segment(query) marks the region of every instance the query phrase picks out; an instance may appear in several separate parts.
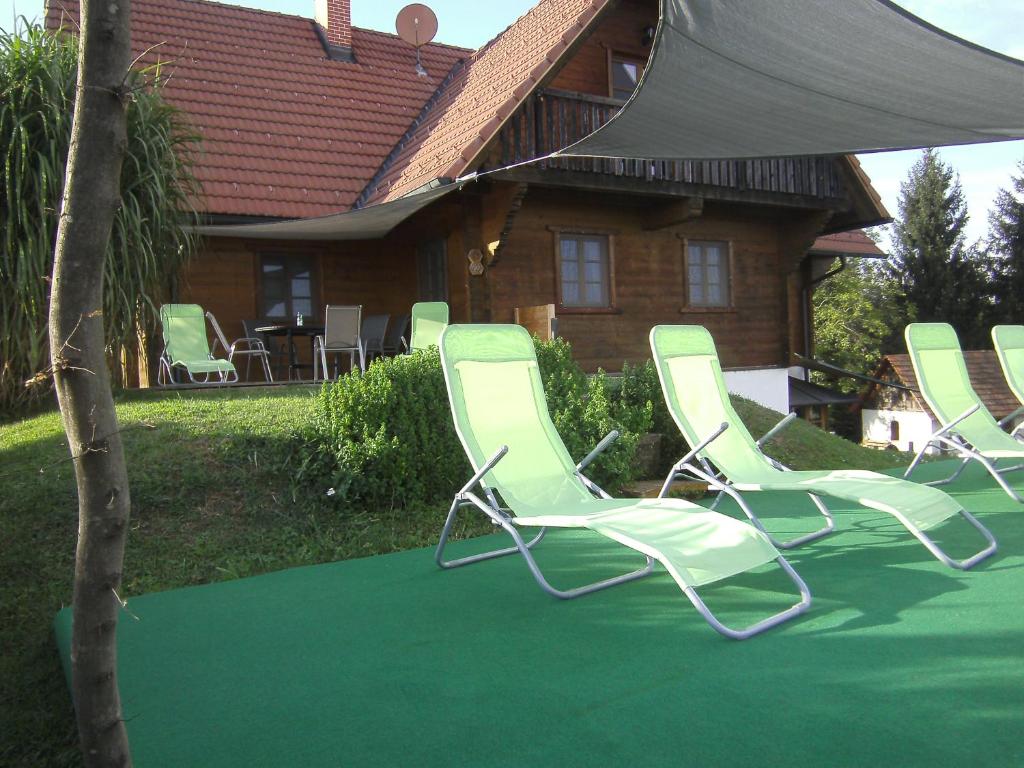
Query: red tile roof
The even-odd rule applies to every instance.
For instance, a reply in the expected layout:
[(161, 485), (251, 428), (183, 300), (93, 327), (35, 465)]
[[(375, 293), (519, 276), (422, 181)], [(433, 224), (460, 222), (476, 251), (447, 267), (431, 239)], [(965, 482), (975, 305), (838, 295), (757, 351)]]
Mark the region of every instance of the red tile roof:
[(850, 231), (821, 236), (814, 243), (810, 251), (823, 253), (873, 257), (884, 257), (885, 255), (863, 230)]
[[(986, 407), (996, 419), (1001, 419), (1021, 406), (1008, 387), (996, 354), (993, 350), (967, 350), (963, 352), (966, 366), (972, 387)], [(883, 359), (883, 366), (888, 362), (897, 378), (898, 382), (914, 390), (914, 399), (934, 420), (935, 416), (919, 394), (919, 386), (909, 354), (890, 354)], [(862, 399), (862, 403), (872, 396), (869, 390), (866, 398)]]
[[(135, 53), (153, 49), (142, 58), (146, 64), (161, 59), (171, 76), (164, 92), (170, 102), (184, 110), (204, 139), (196, 170), (205, 194), (200, 206), (209, 213), (277, 217), (311, 217), (349, 209), (454, 65), (472, 51), (438, 44), (424, 46), (421, 54), (428, 78), (415, 76), (415, 50), (394, 35), (356, 28), (352, 32), (356, 63), (328, 60), (311, 19), (196, 0), (133, 0), (132, 36)], [(59, 26), (62, 8), (77, 18), (78, 0), (50, 0), (47, 22), (52, 29)]]
[(563, 56), (608, 4), (610, 0), (542, 0), (538, 4), (485, 46), (478, 50), (445, 88), (373, 189), (368, 190), (370, 202), (379, 202), (396, 198), (436, 178), (457, 176), (469, 169), (476, 156), (529, 93)]

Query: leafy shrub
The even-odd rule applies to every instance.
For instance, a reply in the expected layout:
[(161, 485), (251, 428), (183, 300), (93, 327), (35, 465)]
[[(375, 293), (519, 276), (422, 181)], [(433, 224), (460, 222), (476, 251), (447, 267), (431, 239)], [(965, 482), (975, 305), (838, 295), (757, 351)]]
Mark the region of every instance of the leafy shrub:
[[(348, 375), (324, 386), (317, 397), (309, 433), (305, 436), (300, 473), (303, 480), (332, 485), (337, 498), (369, 508), (407, 508), (449, 500), (473, 473), (453, 427), (438, 351), (434, 349), (377, 361), (362, 375)], [(588, 468), (587, 475), (611, 493), (632, 479), (632, 463), (637, 441), (650, 425), (650, 406), (616, 403), (609, 398), (604, 374), (588, 378), (572, 358), (570, 345), (562, 339), (536, 343), (539, 365), (552, 419), (573, 458), (580, 460), (612, 429), (619, 429), (621, 436)]]
[(669, 413), (663, 395), (655, 364), (651, 359), (637, 365), (624, 364), (618, 392), (613, 410), (619, 419), (628, 420), (628, 414), (644, 407), (650, 407), (649, 431), (662, 434), (659, 465), (656, 471), (661, 475), (666, 474), (673, 463), (683, 457), (689, 448), (681, 432)]
[(437, 348), (433, 348), (410, 355), (378, 360), (363, 375), (347, 375), (323, 387), (317, 398), (303, 474), (329, 481), (340, 499), (376, 507), (404, 507), (430, 502), (452, 494), (473, 474), (453, 427)]

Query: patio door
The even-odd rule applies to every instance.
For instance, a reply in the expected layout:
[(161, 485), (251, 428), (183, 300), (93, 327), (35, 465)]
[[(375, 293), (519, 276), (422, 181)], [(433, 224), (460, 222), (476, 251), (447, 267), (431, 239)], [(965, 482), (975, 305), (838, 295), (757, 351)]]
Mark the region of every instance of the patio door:
[(420, 243), (416, 249), (416, 260), (418, 291), (418, 301), (448, 301), (446, 244), (444, 239), (438, 238)]

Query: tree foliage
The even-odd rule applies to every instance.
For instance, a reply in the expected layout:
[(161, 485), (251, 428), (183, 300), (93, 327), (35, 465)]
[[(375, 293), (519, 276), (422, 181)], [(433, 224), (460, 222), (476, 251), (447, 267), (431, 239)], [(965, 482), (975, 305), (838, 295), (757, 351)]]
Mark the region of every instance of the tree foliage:
[[(815, 351), (816, 356), (840, 367), (859, 373), (869, 373), (877, 364), (883, 354), (893, 350), (893, 338), (903, 327), (907, 319), (900, 285), (867, 259), (854, 259), (840, 272), (822, 283), (813, 296)], [(828, 384), (846, 392), (855, 392), (861, 383), (852, 379), (841, 379)]]
[(995, 301), (993, 321), (1015, 324), (1024, 323), (1024, 161), (1020, 161), (1017, 166), (1020, 175), (1011, 176), (1010, 187), (999, 190), (989, 215), (989, 233), (987, 247), (993, 264)]
[(968, 218), (967, 207), (959, 179), (952, 167), (944, 163), (933, 149), (926, 149), (912, 167), (905, 182), (901, 185), (890, 273), (900, 284), (906, 298), (907, 314), (923, 322), (950, 322), (967, 348), (984, 343), (987, 314), (990, 305), (985, 260), (977, 249), (967, 244), (964, 231)]
[[(47, 369), (49, 358), (46, 323), (56, 230), (71, 132), (77, 65), (77, 40), (47, 33), (40, 25), (22, 23), (22, 28), (13, 32), (0, 31), (0, 164), (3, 180), (0, 190), (0, 333), (0, 415), (26, 408), (47, 393), (44, 376), (41, 385), (26, 389), (25, 382)], [(121, 350), (136, 348), (139, 329), (150, 337), (157, 325), (155, 306), (196, 246), (189, 228), (197, 189), (189, 161), (198, 141), (177, 112), (161, 98), (158, 67), (128, 77), (132, 96), (128, 108), (128, 145), (121, 175), (122, 203), (116, 216), (105, 265), (104, 326), (110, 357), (117, 359)]]

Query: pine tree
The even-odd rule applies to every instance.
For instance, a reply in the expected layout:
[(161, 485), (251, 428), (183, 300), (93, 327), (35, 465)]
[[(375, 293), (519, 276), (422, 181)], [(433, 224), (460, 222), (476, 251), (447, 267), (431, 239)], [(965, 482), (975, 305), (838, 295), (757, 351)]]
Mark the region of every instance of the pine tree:
[(993, 319), (998, 322), (1016, 324), (1024, 323), (1024, 160), (1017, 164), (1020, 175), (1011, 177), (1010, 189), (1000, 189), (994, 202), (994, 208), (989, 214), (988, 251), (993, 262), (995, 303)]
[(951, 166), (944, 164), (933, 149), (927, 149), (913, 166), (901, 188), (890, 269), (892, 275), (900, 282), (907, 301), (907, 314), (923, 322), (948, 322), (955, 327), (965, 348), (973, 348), (983, 344), (991, 301), (986, 272), (986, 260), (977, 248), (967, 245), (964, 232), (968, 217), (966, 203), (958, 176)]

